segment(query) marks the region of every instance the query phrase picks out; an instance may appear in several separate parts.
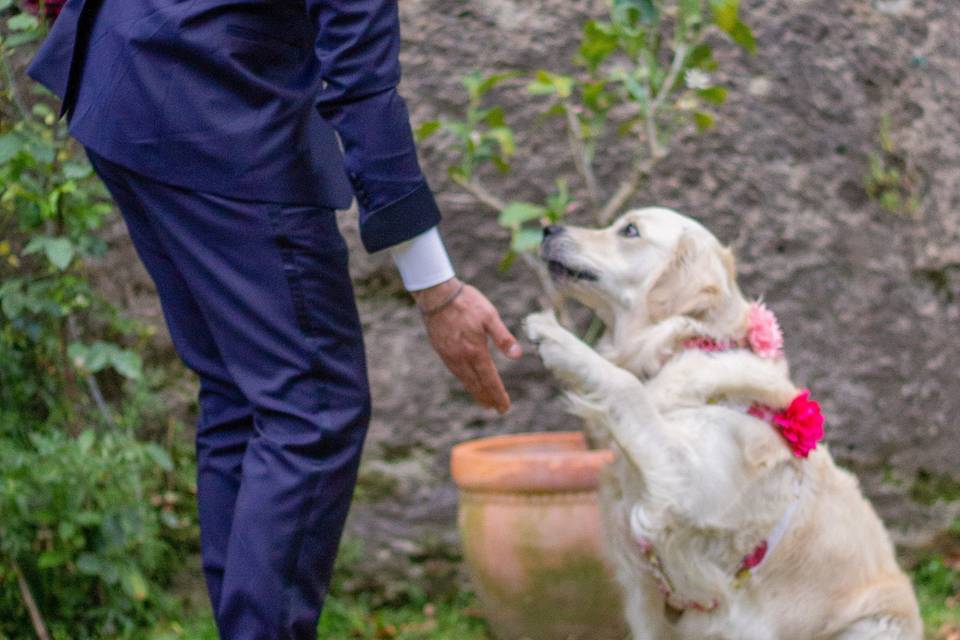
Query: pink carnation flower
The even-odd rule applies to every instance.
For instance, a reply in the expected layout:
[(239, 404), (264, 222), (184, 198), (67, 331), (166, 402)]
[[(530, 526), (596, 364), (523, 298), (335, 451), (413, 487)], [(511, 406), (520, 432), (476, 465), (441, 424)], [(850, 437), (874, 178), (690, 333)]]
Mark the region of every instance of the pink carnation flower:
[(773, 421), (779, 428), (781, 434), (788, 443), (796, 457), (806, 458), (824, 436), (824, 418), (819, 404), (809, 398), (810, 390), (802, 390), (787, 408), (773, 416)]
[(782, 355), (783, 335), (776, 316), (762, 302), (752, 302), (748, 314), (747, 339), (752, 350), (762, 358), (776, 358)]

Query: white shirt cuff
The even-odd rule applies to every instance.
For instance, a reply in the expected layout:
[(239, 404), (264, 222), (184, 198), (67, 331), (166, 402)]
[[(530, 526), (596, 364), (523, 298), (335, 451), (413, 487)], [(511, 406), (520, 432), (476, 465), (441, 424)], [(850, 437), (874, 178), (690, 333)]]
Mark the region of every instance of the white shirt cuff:
[(415, 291), (431, 287), (454, 277), (455, 273), (437, 227), (434, 227), (408, 240), (391, 247), (391, 254), (399, 271), (405, 287), (409, 291)]

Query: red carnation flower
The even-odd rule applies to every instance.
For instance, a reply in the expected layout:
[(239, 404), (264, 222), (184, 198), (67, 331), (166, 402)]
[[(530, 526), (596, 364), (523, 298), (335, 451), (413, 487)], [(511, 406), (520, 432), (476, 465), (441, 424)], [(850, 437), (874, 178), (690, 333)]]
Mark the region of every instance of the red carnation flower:
[(788, 407), (773, 416), (774, 423), (778, 426), (782, 436), (786, 439), (795, 456), (805, 458), (816, 446), (818, 441), (824, 437), (824, 418), (819, 404), (809, 398), (810, 392), (804, 388)]
[[(66, 0), (46, 0), (42, 2), (45, 18), (51, 23), (55, 20), (60, 13)], [(39, 13), (41, 4), (41, 0), (24, 0), (24, 6), (27, 11), (35, 15)]]

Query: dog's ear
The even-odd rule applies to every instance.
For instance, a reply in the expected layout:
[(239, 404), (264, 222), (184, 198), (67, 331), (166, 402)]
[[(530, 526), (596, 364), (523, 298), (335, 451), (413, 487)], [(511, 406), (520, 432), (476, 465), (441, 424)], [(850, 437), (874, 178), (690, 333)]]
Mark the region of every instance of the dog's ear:
[(699, 242), (689, 233), (685, 232), (681, 236), (670, 260), (661, 272), (648, 292), (646, 301), (648, 314), (654, 323), (675, 315), (686, 315), (702, 320), (721, 302), (726, 286), (725, 280), (732, 277), (735, 267), (733, 255), (727, 248), (717, 252), (715, 247)]

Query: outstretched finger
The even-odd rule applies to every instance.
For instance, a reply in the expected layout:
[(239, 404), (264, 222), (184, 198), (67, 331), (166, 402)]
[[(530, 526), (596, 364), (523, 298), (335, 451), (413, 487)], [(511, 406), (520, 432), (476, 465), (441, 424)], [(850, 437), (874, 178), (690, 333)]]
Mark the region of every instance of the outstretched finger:
[(490, 335), (500, 351), (505, 355), (513, 359), (518, 359), (523, 355), (523, 351), (518, 341), (507, 328), (503, 322), (498, 312), (494, 310), (488, 319), (484, 324), (484, 330)]
[(484, 391), (484, 395), (489, 398), (493, 407), (502, 414), (510, 408), (510, 400), (497, 370), (489, 354), (485, 351), (471, 363)]
[(461, 382), (466, 390), (478, 404), (487, 407), (496, 408), (493, 399), (489, 397), (479, 375), (470, 362), (461, 361), (457, 364), (449, 367), (451, 371)]

